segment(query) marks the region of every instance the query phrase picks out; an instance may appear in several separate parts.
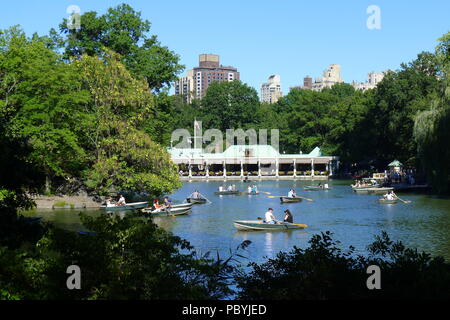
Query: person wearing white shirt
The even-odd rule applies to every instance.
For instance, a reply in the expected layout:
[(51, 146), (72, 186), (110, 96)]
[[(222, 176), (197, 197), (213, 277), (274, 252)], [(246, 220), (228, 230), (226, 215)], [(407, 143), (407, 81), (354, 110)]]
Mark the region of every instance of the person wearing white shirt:
[(288, 197), (293, 197), (294, 192), (293, 192), (292, 188), (288, 193)]
[(276, 219), (273, 213), (273, 209), (271, 208), (269, 208), (267, 212), (265, 214), (265, 223), (271, 224), (275, 224), (276, 223)]
[(248, 186), (247, 191), (248, 189), (248, 193), (252, 193), (252, 187), (250, 186)]
[(120, 195), (119, 201), (117, 203), (118, 206), (121, 206), (126, 204), (125, 199), (123, 195)]

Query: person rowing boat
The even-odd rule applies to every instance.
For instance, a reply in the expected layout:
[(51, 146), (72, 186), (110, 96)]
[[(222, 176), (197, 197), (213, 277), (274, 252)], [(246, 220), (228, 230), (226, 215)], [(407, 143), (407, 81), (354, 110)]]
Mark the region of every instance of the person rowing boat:
[(288, 197), (291, 198), (296, 198), (297, 196), (296, 191), (294, 189), (290, 189), (290, 191), (288, 193)]
[(265, 214), (265, 218), (264, 223), (271, 224), (276, 224), (276, 218), (273, 213), (273, 209), (272, 208), (268, 208), (268, 210)]

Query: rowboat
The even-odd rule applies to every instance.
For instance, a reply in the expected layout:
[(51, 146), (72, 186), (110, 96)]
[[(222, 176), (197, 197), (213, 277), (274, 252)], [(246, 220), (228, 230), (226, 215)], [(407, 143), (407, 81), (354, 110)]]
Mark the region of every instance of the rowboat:
[(191, 209), (192, 208), (181, 207), (183, 208), (174, 208), (168, 209), (170, 210), (165, 209), (158, 211), (152, 210), (151, 208), (147, 208), (140, 210), (144, 213), (148, 214), (152, 216), (171, 216), (184, 215), (188, 213)]
[(192, 204), (202, 204), (206, 203), (207, 200), (204, 198), (187, 198), (186, 201)]
[(135, 210), (139, 209), (144, 208), (148, 205), (148, 202), (136, 202), (134, 203), (128, 203), (124, 205), (118, 206), (117, 205), (111, 206), (101, 206), (101, 208), (107, 211), (130, 210)]
[(193, 203), (182, 203), (180, 204), (175, 204), (171, 205), (172, 210), (174, 208), (191, 208), (193, 205)]
[(381, 194), (386, 193), (393, 190), (393, 188), (391, 187), (378, 187), (374, 188), (368, 188), (358, 189), (354, 189), (355, 192), (360, 193), (368, 193)]
[(358, 186), (360, 187), (352, 185), (351, 186), (353, 190), (365, 189), (374, 188), (381, 187), (378, 185), (370, 185)]
[(308, 227), (307, 225), (303, 224), (294, 224), (290, 223), (280, 222), (276, 224), (271, 224), (265, 223), (260, 220), (236, 220), (233, 222), (236, 229), (244, 231), (256, 231), (260, 230), (271, 231), (278, 231), (296, 229), (302, 229)]
[(243, 195), (257, 195), (261, 192), (258, 191), (256, 192), (242, 192)]
[(394, 204), (398, 202), (398, 199), (389, 200), (387, 199), (381, 198), (377, 200), (380, 201), (378, 202), (385, 204)]
[(213, 193), (216, 195), (236, 195), (240, 194), (240, 191), (236, 190), (234, 191), (219, 191)]
[(325, 188), (322, 186), (306, 186), (305, 185), (304, 190), (311, 191), (323, 190), (327, 190), (331, 188)]
[(302, 200), (302, 198), (298, 197), (288, 197), (283, 196), (281, 197), (280, 198), (281, 203), (290, 203), (301, 202)]

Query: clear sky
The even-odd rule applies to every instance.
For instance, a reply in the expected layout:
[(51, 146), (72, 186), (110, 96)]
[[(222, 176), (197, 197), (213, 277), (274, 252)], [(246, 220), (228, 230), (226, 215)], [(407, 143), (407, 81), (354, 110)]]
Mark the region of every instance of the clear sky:
[[(320, 77), (330, 63), (341, 64), (341, 75), (346, 82), (366, 80), (368, 72), (399, 68), (400, 63), (412, 61), (420, 51), (433, 51), (439, 37), (450, 30), (450, 0), (409, 1), (405, 0), (324, 0), (320, 1), (286, 0), (229, 0), (225, 1), (207, 0), (145, 0), (138, 1), (88, 0), (73, 0), (9, 1), (1, 0), (0, 30), (19, 23), (29, 36), (34, 32), (45, 35), (51, 27), (56, 28), (65, 16), (68, 5), (78, 5), (82, 13), (88, 11), (105, 12), (107, 8), (126, 2), (142, 13), (142, 17), (152, 22), (151, 33), (157, 35), (162, 44), (167, 46), (181, 57), (181, 62), (188, 70), (198, 64), (198, 55), (202, 53), (220, 54), (222, 64), (237, 67), (241, 74), (241, 80), (259, 90), (260, 84), (266, 81), (269, 75), (278, 73), (281, 77), (283, 92), (287, 93), (290, 86), (301, 85), (304, 76)], [(370, 30), (365, 24), (370, 16), (366, 11), (370, 5), (377, 5), (381, 11), (381, 29)]]

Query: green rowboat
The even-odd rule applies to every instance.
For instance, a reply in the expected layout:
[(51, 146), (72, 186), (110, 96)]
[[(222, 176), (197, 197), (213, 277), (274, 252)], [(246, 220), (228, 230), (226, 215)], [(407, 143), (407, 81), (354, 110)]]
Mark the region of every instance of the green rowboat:
[(208, 201), (204, 198), (187, 198), (186, 201), (192, 204), (203, 204), (207, 202)]
[(302, 198), (298, 197), (285, 197), (284, 196), (280, 197), (281, 204), (282, 203), (292, 203), (301, 202), (302, 200)]
[(191, 209), (192, 208), (173, 208), (169, 210), (165, 209), (159, 211), (153, 210), (150, 209), (152, 208), (146, 208), (141, 210), (143, 213), (148, 214), (152, 216), (171, 216), (184, 215), (188, 213)]
[(307, 225), (303, 224), (296, 224), (290, 223), (280, 222), (276, 224), (271, 224), (265, 223), (260, 220), (237, 220), (233, 222), (236, 229), (243, 231), (279, 231), (297, 229), (302, 229), (308, 227)]
[(133, 203), (128, 203), (124, 205), (120, 206), (114, 205), (116, 206), (101, 206), (101, 208), (107, 211), (116, 211), (131, 210), (135, 210), (139, 209), (144, 208), (148, 205), (148, 202), (137, 202)]
[(309, 191), (327, 190), (331, 189), (329, 188), (325, 188), (322, 186), (306, 186), (305, 185), (304, 190)]
[(236, 190), (234, 191), (219, 191), (213, 193), (216, 195), (236, 195), (240, 194), (240, 191)]

